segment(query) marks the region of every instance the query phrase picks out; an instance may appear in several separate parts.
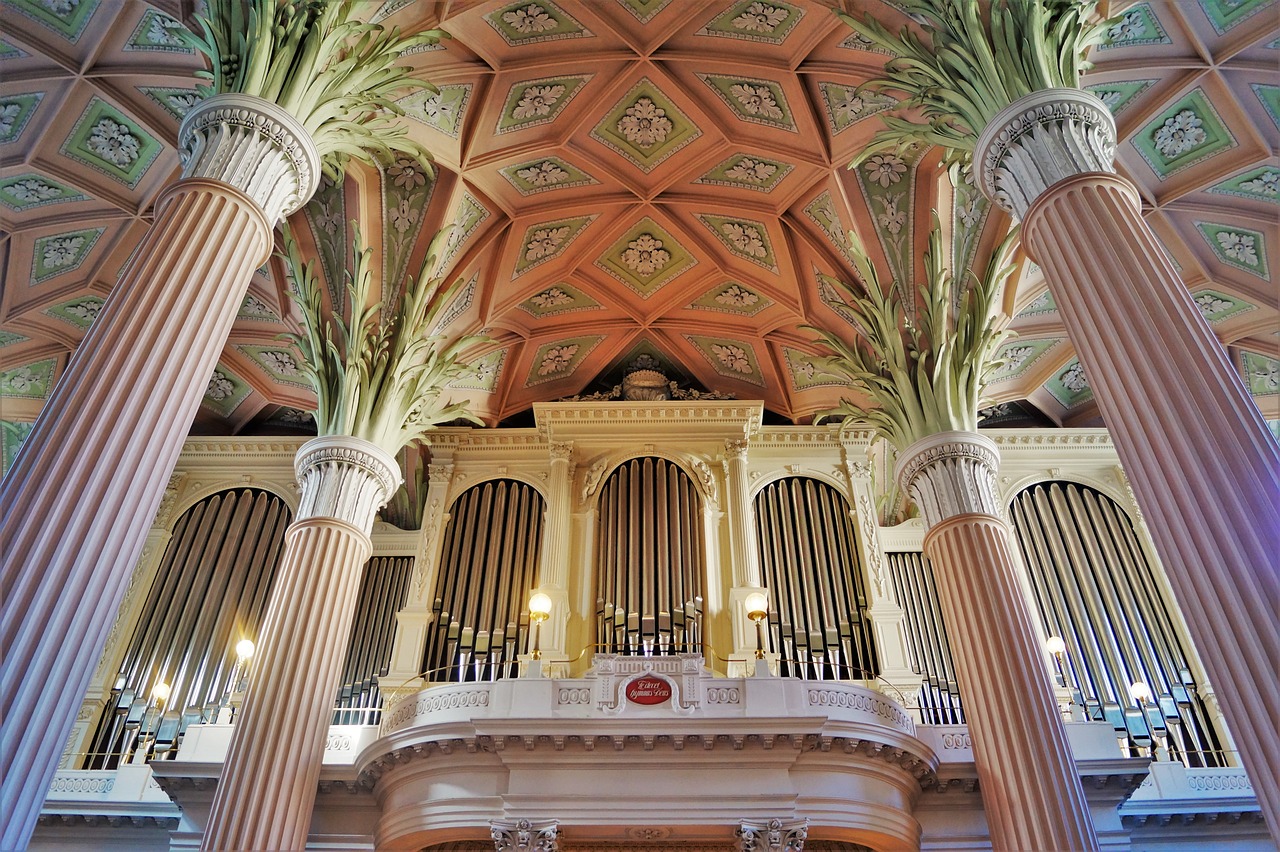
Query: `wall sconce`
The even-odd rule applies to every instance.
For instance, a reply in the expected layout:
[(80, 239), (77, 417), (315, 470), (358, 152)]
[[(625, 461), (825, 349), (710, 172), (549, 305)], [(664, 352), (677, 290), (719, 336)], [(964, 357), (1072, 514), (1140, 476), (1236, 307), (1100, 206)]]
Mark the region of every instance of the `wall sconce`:
[(755, 655), (756, 660), (764, 660), (764, 623), (767, 618), (768, 601), (766, 595), (760, 591), (754, 591), (745, 596), (744, 603), (747, 616), (755, 624), (757, 645)]
[(533, 660), (541, 660), (540, 639), (541, 624), (549, 618), (553, 605), (551, 598), (546, 593), (538, 592), (530, 596), (529, 603), (530, 618), (533, 623), (534, 629), (531, 656)]
[(1045, 648), (1054, 658), (1055, 665), (1057, 672), (1058, 685), (1065, 687), (1066, 685), (1065, 675), (1063, 667), (1063, 661), (1066, 651), (1066, 645), (1064, 639), (1059, 636), (1049, 636), (1045, 642)]

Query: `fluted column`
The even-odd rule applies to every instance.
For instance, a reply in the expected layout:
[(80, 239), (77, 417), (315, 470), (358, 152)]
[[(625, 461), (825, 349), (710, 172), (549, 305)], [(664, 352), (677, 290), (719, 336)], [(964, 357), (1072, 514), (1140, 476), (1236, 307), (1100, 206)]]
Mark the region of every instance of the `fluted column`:
[(726, 502), (730, 520), (730, 555), (735, 586), (747, 586), (758, 587), (762, 585), (762, 577), (750, 496), (747, 469), (748, 442), (744, 440), (726, 440), (725, 445), (725, 467), (727, 498)]
[(918, 440), (900, 455), (897, 477), (920, 509), (927, 528), (924, 548), (935, 569), (938, 591), (972, 739), (974, 758), (993, 846), (996, 850), (1074, 850), (1098, 848), (1096, 836), (1028, 609), (1020, 591), (1008, 528), (1001, 518), (995, 483), (999, 455), (993, 442), (975, 433), (949, 432)]
[(983, 190), (1023, 221), (1023, 240), (1030, 254), (1040, 263), (1140, 505), (1196, 647), (1215, 686), (1273, 836), (1280, 839), (1280, 786), (1266, 782), (1280, 776), (1280, 579), (1280, 451), (1243, 384), (1152, 231), (1141, 217), (1139, 198), (1131, 182), (1113, 173), (1114, 125), (1106, 108), (1093, 95), (1073, 90), (1049, 90), (1026, 97), (997, 116), (979, 141), (976, 157)]
[(0, 808), (0, 849), (22, 848), (26, 844), (69, 731), (169, 477), (254, 271), (270, 256), (274, 222), (309, 198), (318, 177), (318, 158), (302, 127), (274, 104), (225, 95), (199, 104), (183, 123), (179, 137), (185, 176), (159, 196), (155, 219), (55, 389), (0, 489)]
[(539, 570), (539, 585), (567, 589), (571, 530), (572, 499), (570, 470), (574, 449), (572, 442), (552, 442), (550, 446), (550, 467), (547, 485), (547, 497), (542, 552)]
[(301, 850), (305, 846), (344, 653), (351, 632), (362, 570), (372, 551), (370, 535), (376, 512), (399, 486), (399, 470), (394, 458), (370, 442), (343, 436), (313, 438), (299, 450), (295, 464), (302, 493), (300, 508), (286, 535), (286, 546), (271, 594), (246, 697), (217, 788), (201, 848), (205, 850)]

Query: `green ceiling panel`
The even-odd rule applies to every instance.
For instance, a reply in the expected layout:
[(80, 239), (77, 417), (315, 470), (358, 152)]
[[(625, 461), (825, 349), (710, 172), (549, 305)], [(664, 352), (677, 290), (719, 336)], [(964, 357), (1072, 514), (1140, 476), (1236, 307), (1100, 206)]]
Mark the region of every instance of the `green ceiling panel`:
[(185, 31), (184, 24), (168, 15), (153, 9), (148, 9), (141, 18), (137, 26), (125, 44), (123, 49), (127, 51), (156, 51), (194, 54), (194, 49), (186, 45), (178, 33)]
[(736, 281), (726, 281), (713, 288), (689, 305), (690, 308), (714, 311), (743, 316), (753, 316), (773, 304), (771, 300), (746, 285)]
[(765, 383), (755, 351), (749, 343), (733, 339), (706, 337), (687, 334), (683, 336), (697, 348), (719, 375), (763, 387)]
[(1265, 250), (1265, 238), (1261, 233), (1240, 227), (1197, 221), (1195, 224), (1215, 254), (1222, 262), (1254, 274), (1265, 281), (1269, 281), (1268, 265)]
[(780, 85), (774, 81), (741, 77), (732, 77), (708, 74), (697, 74), (699, 78), (743, 121), (774, 127), (798, 132), (788, 103)]
[(469, 309), (473, 303), (479, 278), (479, 273), (475, 273), (471, 278), (459, 291), (432, 330), (431, 334), (437, 334), (446, 329)]
[(18, 58), (28, 55), (27, 53), (13, 45), (3, 39), (0, 39), (0, 61)]
[(31, 273), (31, 282), (35, 284), (74, 270), (80, 267), (105, 230), (105, 226), (94, 229), (87, 229), (37, 238), (34, 242)]
[(528, 227), (523, 237), (519, 253), (512, 276), (513, 280), (532, 269), (557, 257), (564, 252), (575, 239), (597, 218), (599, 214), (544, 222)]
[(473, 84), (463, 84), (441, 85), (436, 92), (420, 91), (409, 95), (397, 101), (398, 105), (405, 110), (407, 116), (431, 127), (449, 137), (457, 139), (463, 123), (463, 118), (473, 90)]
[(765, 193), (772, 191), (783, 178), (795, 167), (791, 164), (757, 155), (738, 152), (692, 182), (696, 184), (730, 186), (750, 189)]
[(526, 197), (545, 191), (599, 184), (598, 181), (589, 174), (558, 157), (551, 156), (507, 166), (499, 171), (502, 175), (521, 195)]
[(835, 83), (821, 82), (819, 86), (825, 108), (827, 123), (833, 133), (838, 133), (869, 117), (889, 109), (899, 102), (892, 97), (869, 91), (858, 94), (856, 86), (848, 86)]
[(255, 362), (270, 378), (279, 383), (309, 389), (311, 385), (304, 375), (300, 365), (298, 352), (286, 348), (254, 345), (241, 345), (236, 347)]
[(584, 358), (604, 339), (604, 335), (587, 335), (562, 340), (542, 345), (534, 355), (529, 373), (525, 382), (526, 388), (547, 382), (565, 379), (572, 375)]
[(23, 211), (42, 206), (60, 203), (88, 200), (88, 197), (74, 188), (48, 177), (34, 173), (25, 173), (0, 179), (0, 203), (15, 211)]
[(36, 399), (43, 399), (47, 397), (53, 386), (52, 378), (56, 359), (50, 358), (4, 371), (0, 371), (0, 397)]
[(93, 14), (100, 4), (100, 0), (3, 0), (3, 5), (49, 28), (73, 43), (77, 42)]
[(1050, 291), (1046, 290), (1022, 310), (1016, 314), (1016, 318), (1023, 318), (1032, 316), (1057, 313), (1057, 307), (1053, 297)]
[(1251, 88), (1268, 113), (1273, 123), (1280, 129), (1280, 86), (1257, 84), (1251, 84)]
[(1130, 8), (1122, 15), (1111, 22), (1098, 49), (1103, 50), (1157, 44), (1170, 44), (1171, 40), (1155, 14), (1150, 3), (1141, 3)]
[(485, 355), (474, 361), (471, 365), (475, 371), (473, 376), (451, 382), (448, 386), (453, 388), (478, 390), (491, 393), (496, 389), (498, 380), (507, 355), (507, 350), (503, 349)]
[(44, 95), (42, 91), (0, 96), (0, 144), (12, 143), (18, 140)]
[(646, 23), (670, 4), (673, 0), (615, 0), (641, 23)]
[(1280, 360), (1249, 351), (1241, 351), (1241, 362), (1242, 372), (1247, 386), (1251, 395), (1261, 397), (1280, 393)]
[(0, 347), (5, 347), (31, 339), (23, 335), (5, 330), (0, 330)]
[(303, 213), (310, 226), (319, 251), (321, 266), (330, 295), (335, 299), (342, 299), (341, 284), (346, 266), (348, 249), (350, 244), (346, 229), (346, 201), (342, 183), (336, 183), (322, 176), (317, 190), (303, 209)]
[(859, 33), (854, 32), (840, 42), (839, 47), (844, 49), (860, 51), (885, 55), (890, 55), (888, 51), (878, 45), (870, 39)]
[(264, 321), (277, 323), (281, 321), (277, 311), (271, 306), (250, 292), (245, 298), (237, 314), (237, 318), (255, 321)]
[(201, 404), (224, 417), (228, 416), (248, 397), (252, 390), (251, 386), (224, 365), (220, 363), (209, 379)]
[(1271, 165), (1252, 169), (1218, 184), (1208, 190), (1211, 193), (1237, 196), (1247, 198), (1266, 200), (1280, 204), (1280, 169)]
[(804, 11), (797, 7), (774, 0), (740, 0), (712, 19), (698, 31), (697, 35), (738, 39), (775, 44), (781, 44), (804, 15)]
[(479, 227), (490, 215), (490, 210), (470, 193), (464, 191), (453, 221), (453, 229), (447, 241), (441, 264), (442, 269), (447, 269), (457, 254)]
[[(1220, 35), (1237, 26), (1252, 17), (1265, 10), (1276, 6), (1278, 0), (1199, 0), (1199, 4), (1217, 33)], [(1274, 24), (1274, 15), (1271, 20), (1261, 22), (1264, 27)]]
[(514, 85), (509, 92), (497, 124), (496, 133), (500, 134), (524, 129), (552, 122), (594, 75), (551, 77), (523, 81)]
[(1092, 93), (1103, 101), (1113, 115), (1118, 116), (1130, 105), (1137, 96), (1148, 89), (1158, 81), (1154, 79), (1138, 79), (1140, 80), (1118, 81), (1086, 87), (1086, 90)]
[(91, 167), (131, 188), (135, 187), (152, 162), (162, 149), (161, 143), (143, 130), (140, 125), (103, 100), (92, 98), (61, 148), (62, 153)]
[(822, 356), (814, 356), (797, 349), (784, 346), (783, 352), (793, 386), (797, 392), (823, 386), (848, 386), (848, 383), (825, 366), (826, 358)]
[(518, 307), (536, 318), (543, 318), (560, 314), (585, 310), (593, 310), (601, 308), (600, 303), (581, 290), (564, 282), (562, 282), (543, 290), (520, 303)]
[(185, 88), (138, 86), (138, 90), (160, 106), (171, 115), (180, 120), (199, 102), (200, 96), (193, 88)]
[(745, 219), (708, 214), (698, 214), (697, 218), (735, 255), (778, 274), (779, 270), (775, 254), (769, 238), (767, 228), (762, 223)]
[(1166, 110), (1133, 137), (1133, 144), (1161, 180), (1238, 145), (1201, 88), (1196, 88)]
[(97, 296), (89, 295), (76, 298), (65, 303), (45, 309), (45, 314), (68, 323), (80, 329), (87, 329), (99, 315), (105, 301)]
[(1064, 339), (1055, 337), (1039, 339), (1016, 339), (1005, 344), (999, 351), (997, 357), (1006, 363), (995, 372), (988, 378), (989, 382), (1007, 381), (1025, 373), (1035, 361)]
[(1195, 293), (1194, 300), (1202, 315), (1211, 323), (1219, 322), (1247, 311), (1256, 310), (1256, 306), (1227, 294), (1211, 289), (1205, 289)]
[(437, 184), (430, 174), (415, 158), (400, 156), (389, 166), (382, 167), (383, 175), (380, 185), (383, 209), (382, 272), (384, 280), (394, 282), (402, 281), (407, 273), (411, 254), (424, 224), (426, 211)]
[(485, 20), (510, 46), (549, 41), (588, 37), (594, 35), (574, 18), (549, 0), (523, 0), (501, 8), (485, 16)]
[(1071, 409), (1093, 398), (1093, 394), (1082, 366), (1077, 358), (1073, 358), (1065, 368), (1057, 372), (1044, 386), (1065, 408)]
[(20, 448), (33, 429), (34, 423), (27, 423), (8, 421), (0, 421), (0, 476), (6, 474), (11, 467)]
[(640, 80), (613, 108), (591, 132), (593, 138), (625, 157), (647, 174), (669, 157), (701, 136), (701, 130), (647, 77)]
[(832, 245), (842, 255), (847, 259), (852, 260), (852, 256), (849, 245), (847, 232), (836, 211), (834, 202), (829, 192), (824, 191), (804, 208), (805, 215), (819, 227)]
[(595, 265), (639, 294), (646, 299), (676, 277), (696, 264), (696, 259), (668, 232), (651, 219), (646, 217), (636, 223), (596, 260)]

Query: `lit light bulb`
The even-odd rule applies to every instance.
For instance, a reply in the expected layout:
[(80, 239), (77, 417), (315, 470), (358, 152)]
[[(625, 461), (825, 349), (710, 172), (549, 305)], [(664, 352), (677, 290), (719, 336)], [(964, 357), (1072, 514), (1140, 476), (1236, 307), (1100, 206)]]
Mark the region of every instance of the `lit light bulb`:
[(539, 592), (532, 595), (529, 600), (529, 609), (532, 616), (539, 620), (543, 620), (550, 616), (553, 605), (552, 599), (545, 593)]
[(1148, 685), (1142, 682), (1135, 682), (1130, 685), (1129, 690), (1130, 696), (1134, 702), (1140, 705), (1152, 700), (1152, 692)]
[(243, 639), (235, 645), (235, 652), (238, 658), (243, 661), (252, 657), (256, 649), (255, 643), (248, 639)]
[(744, 606), (746, 610), (748, 618), (754, 621), (760, 621), (766, 617), (768, 608), (768, 604), (767, 597), (764, 592), (758, 591), (753, 591), (744, 597)]
[(1045, 645), (1046, 649), (1052, 654), (1056, 656), (1060, 656), (1064, 655), (1066, 651), (1066, 647), (1064, 639), (1059, 636), (1051, 636), (1046, 640)]
[(151, 697), (159, 703), (163, 703), (169, 699), (171, 692), (171, 687), (166, 682), (161, 681), (152, 686), (151, 693)]

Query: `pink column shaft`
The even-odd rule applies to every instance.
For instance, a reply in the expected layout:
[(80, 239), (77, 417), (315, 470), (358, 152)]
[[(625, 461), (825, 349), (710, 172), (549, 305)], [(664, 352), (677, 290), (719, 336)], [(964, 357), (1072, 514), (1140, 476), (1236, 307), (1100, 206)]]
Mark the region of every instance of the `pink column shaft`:
[(305, 846), (345, 650), (352, 627), (362, 571), (373, 549), (368, 534), (347, 522), (327, 516), (297, 521), (291, 526), (258, 647), (250, 686), (216, 792), (202, 850), (302, 850)]
[(1004, 521), (989, 515), (964, 513), (931, 526), (923, 546), (935, 569), (939, 598), (952, 648), (993, 848), (997, 850), (1077, 850), (1098, 848), (1090, 815), (1032, 624), (1016, 578), (1014, 557)]
[(1042, 267), (1158, 549), (1170, 583), (1212, 681), (1274, 838), (1280, 835), (1280, 661), (1280, 452), (1234, 368), (1140, 213), (1136, 193), (1127, 181), (1108, 173), (1086, 173), (1058, 182), (1038, 197), (1023, 219), (1023, 241)]
[(186, 179), (166, 191), (157, 204), (157, 217), (54, 391), (0, 491), (0, 815), (0, 850), (25, 847), (148, 529), (254, 270), (268, 258), (272, 243), (271, 229), (257, 204), (233, 187), (208, 179)]

